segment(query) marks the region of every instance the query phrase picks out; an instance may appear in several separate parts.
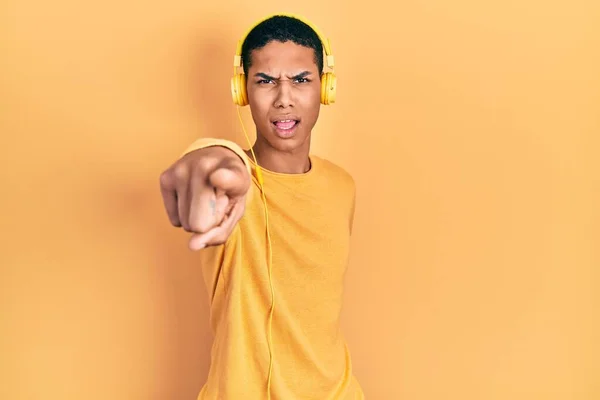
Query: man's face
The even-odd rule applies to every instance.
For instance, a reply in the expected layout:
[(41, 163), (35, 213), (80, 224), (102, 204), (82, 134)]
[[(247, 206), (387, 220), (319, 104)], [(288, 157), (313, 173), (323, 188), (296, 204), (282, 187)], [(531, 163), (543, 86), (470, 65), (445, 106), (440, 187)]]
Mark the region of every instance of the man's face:
[(319, 73), (313, 49), (296, 44), (290, 41), (284, 43), (277, 41), (272, 41), (265, 46), (252, 52), (252, 64), (248, 71), (247, 80), (247, 91), (253, 119), (257, 129), (258, 140), (266, 141), (272, 147), (280, 151), (290, 152), (308, 146), (311, 132), (318, 118), (320, 109), (320, 90), (321, 86)]

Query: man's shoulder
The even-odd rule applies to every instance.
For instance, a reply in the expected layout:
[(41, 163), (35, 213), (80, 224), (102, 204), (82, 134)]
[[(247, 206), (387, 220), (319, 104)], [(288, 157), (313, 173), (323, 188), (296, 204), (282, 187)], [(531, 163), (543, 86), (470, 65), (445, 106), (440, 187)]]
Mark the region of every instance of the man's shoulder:
[(320, 171), (326, 178), (329, 182), (334, 183), (338, 183), (342, 185), (346, 186), (353, 191), (355, 187), (355, 182), (353, 176), (345, 168), (338, 164), (330, 160), (320, 156), (312, 155), (310, 156), (314, 161), (319, 163), (319, 167)]

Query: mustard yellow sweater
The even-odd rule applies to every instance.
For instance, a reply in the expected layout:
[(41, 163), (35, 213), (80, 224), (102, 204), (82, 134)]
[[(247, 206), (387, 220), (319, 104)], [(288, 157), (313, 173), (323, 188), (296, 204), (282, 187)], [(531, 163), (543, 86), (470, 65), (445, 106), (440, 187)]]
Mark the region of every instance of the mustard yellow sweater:
[[(364, 394), (353, 373), (350, 354), (339, 324), (344, 276), (347, 266), (355, 200), (355, 188), (353, 178), (341, 168), (322, 158), (311, 156), (311, 170), (303, 174), (282, 174), (263, 169), (265, 191), (267, 196), (272, 247), (272, 274), (275, 302), (272, 324), (273, 364), (271, 383), (271, 400), (363, 400)], [(208, 379), (198, 395), (198, 400), (267, 400), (267, 382), (269, 367), (268, 322), (271, 302), (264, 206), (255, 173), (255, 164), (236, 143), (220, 139), (198, 139), (185, 152), (213, 145), (224, 146), (234, 151), (242, 158), (253, 178), (245, 213), (224, 245), (199, 250), (200, 263), (210, 299), (210, 322), (214, 337)]]

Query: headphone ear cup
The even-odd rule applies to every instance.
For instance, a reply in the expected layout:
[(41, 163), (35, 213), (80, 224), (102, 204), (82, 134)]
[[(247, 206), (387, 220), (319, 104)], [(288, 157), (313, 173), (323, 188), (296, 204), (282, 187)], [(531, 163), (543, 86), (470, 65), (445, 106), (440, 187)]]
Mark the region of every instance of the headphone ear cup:
[(238, 93), (239, 91), (237, 87), (237, 82), (238, 78), (236, 73), (231, 79), (231, 85), (230, 83), (231, 89), (231, 93), (233, 102), (235, 105), (239, 105), (239, 98)]
[(241, 106), (247, 106), (248, 102), (246, 90), (246, 79), (245, 74), (235, 74), (231, 80), (231, 87), (232, 97), (234, 104)]
[(335, 103), (336, 97), (336, 89), (337, 79), (334, 73), (330, 72), (322, 74), (321, 85), (321, 103), (325, 105), (329, 105)]

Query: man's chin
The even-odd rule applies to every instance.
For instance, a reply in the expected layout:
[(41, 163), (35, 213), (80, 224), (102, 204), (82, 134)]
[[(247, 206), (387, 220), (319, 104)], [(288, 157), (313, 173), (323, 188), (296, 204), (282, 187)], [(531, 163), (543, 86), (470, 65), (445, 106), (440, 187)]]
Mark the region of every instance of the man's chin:
[(272, 148), (278, 151), (288, 153), (293, 153), (301, 149), (305, 146), (308, 139), (300, 132), (296, 132), (295, 134), (289, 137), (282, 137), (275, 133), (270, 134), (268, 138), (264, 138), (269, 142), (269, 144)]

